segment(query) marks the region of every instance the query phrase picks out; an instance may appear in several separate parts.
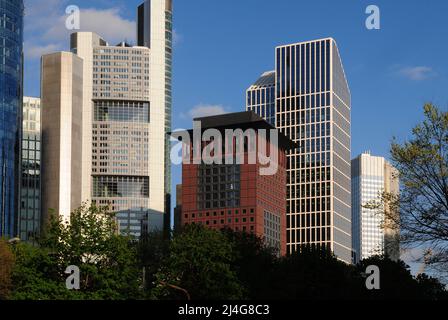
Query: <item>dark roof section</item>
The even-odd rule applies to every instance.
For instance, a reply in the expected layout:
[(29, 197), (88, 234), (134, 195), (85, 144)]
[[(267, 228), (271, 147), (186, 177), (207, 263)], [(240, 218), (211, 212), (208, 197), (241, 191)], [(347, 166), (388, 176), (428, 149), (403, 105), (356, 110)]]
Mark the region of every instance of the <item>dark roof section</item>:
[[(220, 115), (197, 118), (193, 121), (200, 121), (201, 125), (202, 131), (213, 128), (218, 130), (233, 129), (240, 129), (245, 130), (250, 128), (255, 129), (264, 129), (268, 130), (273, 129), (278, 131), (279, 143), (285, 150), (291, 150), (297, 148), (299, 145), (291, 140), (254, 112), (250, 111), (244, 111), (246, 112), (229, 113)], [(192, 134), (193, 130), (187, 130)]]

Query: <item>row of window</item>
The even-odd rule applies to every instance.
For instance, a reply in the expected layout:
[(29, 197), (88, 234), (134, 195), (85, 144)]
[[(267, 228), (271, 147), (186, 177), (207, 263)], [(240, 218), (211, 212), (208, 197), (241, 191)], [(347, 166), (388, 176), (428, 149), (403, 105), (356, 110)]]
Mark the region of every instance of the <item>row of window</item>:
[(270, 104), (275, 102), (275, 88), (276, 87), (272, 86), (271, 87), (263, 88), (259, 88), (255, 90), (251, 90), (247, 92), (247, 106), (254, 106), (259, 105)]
[[(224, 222), (224, 220), (219, 220), (221, 221), (212, 220), (214, 221), (204, 221), (206, 222), (200, 221), (196, 222), (192, 222), (191, 225), (196, 225), (194, 224), (209, 226), (215, 226), (226, 227), (226, 225)], [(241, 226), (241, 231), (245, 232), (250, 230), (250, 232), (255, 232), (255, 227), (254, 225), (250, 225), (248, 230), (247, 226)], [(239, 226), (235, 226), (233, 229), (236, 231), (240, 231), (240, 227)], [(188, 223), (183, 224), (188, 227), (189, 223)], [(231, 223), (230, 221), (229, 224)]]
[(256, 209), (253, 208), (249, 209), (244, 209), (240, 210), (240, 209), (231, 210), (227, 210), (227, 212), (223, 211), (223, 210), (218, 213), (217, 211), (202, 213), (196, 213), (186, 214), (184, 215), (185, 219), (193, 218), (212, 217), (225, 216), (226, 213), (228, 216), (239, 215), (244, 215), (251, 214), (251, 215), (255, 214), (255, 210)]
[[(297, 183), (297, 184), (302, 183), (308, 183), (325, 181), (329, 181), (331, 177), (331, 171), (329, 167), (324, 168), (306, 169), (295, 169), (297, 170), (291, 169), (289, 171), (288, 180), (288, 184)], [(288, 190), (293, 189), (294, 186), (288, 186)]]
[(149, 177), (141, 177), (119, 176), (93, 176), (93, 197), (106, 198), (118, 197), (129, 198), (149, 198)]
[[(331, 249), (331, 243), (311, 243), (310, 246), (313, 250), (319, 250), (324, 249), (328, 251), (332, 250)], [(301, 250), (302, 244), (296, 244), (288, 244), (287, 247), (287, 252), (291, 254), (295, 252), (300, 252)]]
[(308, 244), (312, 242), (322, 242), (331, 241), (331, 227), (321, 228), (311, 228), (295, 230), (287, 230), (287, 243), (291, 244), (298, 243), (296, 244), (304, 243)]
[(277, 48), (276, 54), (277, 58), (276, 66), (277, 80), (277, 96), (281, 97), (302, 94), (307, 94), (317, 92), (330, 90), (330, 56), (331, 44), (329, 40), (325, 40), (316, 42), (306, 43)]
[[(308, 183), (302, 185), (288, 186), (287, 194), (289, 199), (294, 198), (316, 197), (327, 196), (331, 195), (330, 183)], [(296, 192), (290, 192), (294, 190)]]
[(287, 229), (306, 228), (312, 227), (316, 227), (331, 226), (331, 216), (330, 212), (318, 212), (316, 213), (293, 214), (287, 216)]
[(296, 213), (294, 214), (301, 213), (320, 212), (322, 211), (331, 210), (331, 200), (329, 196), (324, 198), (301, 199), (299, 200), (291, 200), (287, 202), (287, 214)]

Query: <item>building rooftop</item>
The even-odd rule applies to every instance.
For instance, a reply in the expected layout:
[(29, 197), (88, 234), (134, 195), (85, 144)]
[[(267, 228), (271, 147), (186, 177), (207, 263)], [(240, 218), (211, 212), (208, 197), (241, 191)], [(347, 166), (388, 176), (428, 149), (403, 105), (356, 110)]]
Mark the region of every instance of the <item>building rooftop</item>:
[[(194, 121), (201, 121), (201, 130), (204, 131), (208, 129), (216, 129), (221, 131), (227, 129), (240, 129), (244, 130), (249, 129), (256, 129), (277, 130), (279, 139), (279, 145), (285, 149), (289, 150), (297, 148), (298, 144), (294, 142), (287, 137), (266, 121), (255, 113), (251, 111), (245, 111), (243, 112), (231, 113), (207, 117), (195, 118)], [(187, 131), (192, 135), (193, 130), (191, 129)]]
[(275, 86), (276, 81), (275, 76), (275, 71), (268, 71), (264, 73), (260, 76), (260, 77), (250, 88), (250, 90), (256, 89), (262, 87)]

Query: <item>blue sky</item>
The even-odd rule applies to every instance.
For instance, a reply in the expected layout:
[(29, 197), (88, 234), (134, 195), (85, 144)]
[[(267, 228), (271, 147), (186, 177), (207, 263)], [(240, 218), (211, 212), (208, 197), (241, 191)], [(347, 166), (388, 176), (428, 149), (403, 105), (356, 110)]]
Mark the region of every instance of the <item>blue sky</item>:
[[(211, 111), (242, 111), (245, 105), (245, 90), (263, 71), (274, 69), (274, 48), (278, 45), (331, 36), (337, 41), (352, 94), (352, 157), (368, 149), (374, 154), (388, 157), (390, 142), (393, 136), (404, 139), (409, 135), (411, 129), (422, 117), (422, 107), (425, 102), (433, 102), (446, 110), (448, 103), (447, 54), (448, 50), (446, 14), (448, 10), (448, 2), (441, 0), (413, 1), (401, 0), (346, 0), (342, 1), (326, 0), (305, 1), (287, 0), (227, 0), (174, 0), (174, 19), (175, 39), (173, 97), (173, 128), (191, 128), (191, 115), (206, 114)], [(63, 24), (65, 7), (71, 3), (82, 8), (81, 25), (82, 30), (96, 31), (112, 43), (125, 39), (132, 42), (134, 38), (135, 7), (141, 2), (134, 0), (25, 0), (27, 7), (25, 43), (26, 56), (25, 91), (26, 95), (39, 96), (39, 54), (68, 48), (68, 36)], [(365, 8), (371, 4), (377, 5), (381, 11), (381, 30), (367, 30)], [(173, 186), (180, 181), (180, 168), (175, 167), (173, 177)]]

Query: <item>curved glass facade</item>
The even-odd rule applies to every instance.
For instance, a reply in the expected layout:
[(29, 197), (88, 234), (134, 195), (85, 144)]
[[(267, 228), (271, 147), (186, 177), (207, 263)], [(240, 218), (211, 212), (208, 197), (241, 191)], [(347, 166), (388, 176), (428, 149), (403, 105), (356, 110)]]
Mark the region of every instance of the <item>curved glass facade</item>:
[(18, 170), (19, 163), (20, 135), (22, 113), (22, 66), (23, 34), (23, 0), (0, 0), (0, 236), (11, 237), (15, 236), (15, 220), (14, 213), (16, 212), (18, 201), (16, 197)]

